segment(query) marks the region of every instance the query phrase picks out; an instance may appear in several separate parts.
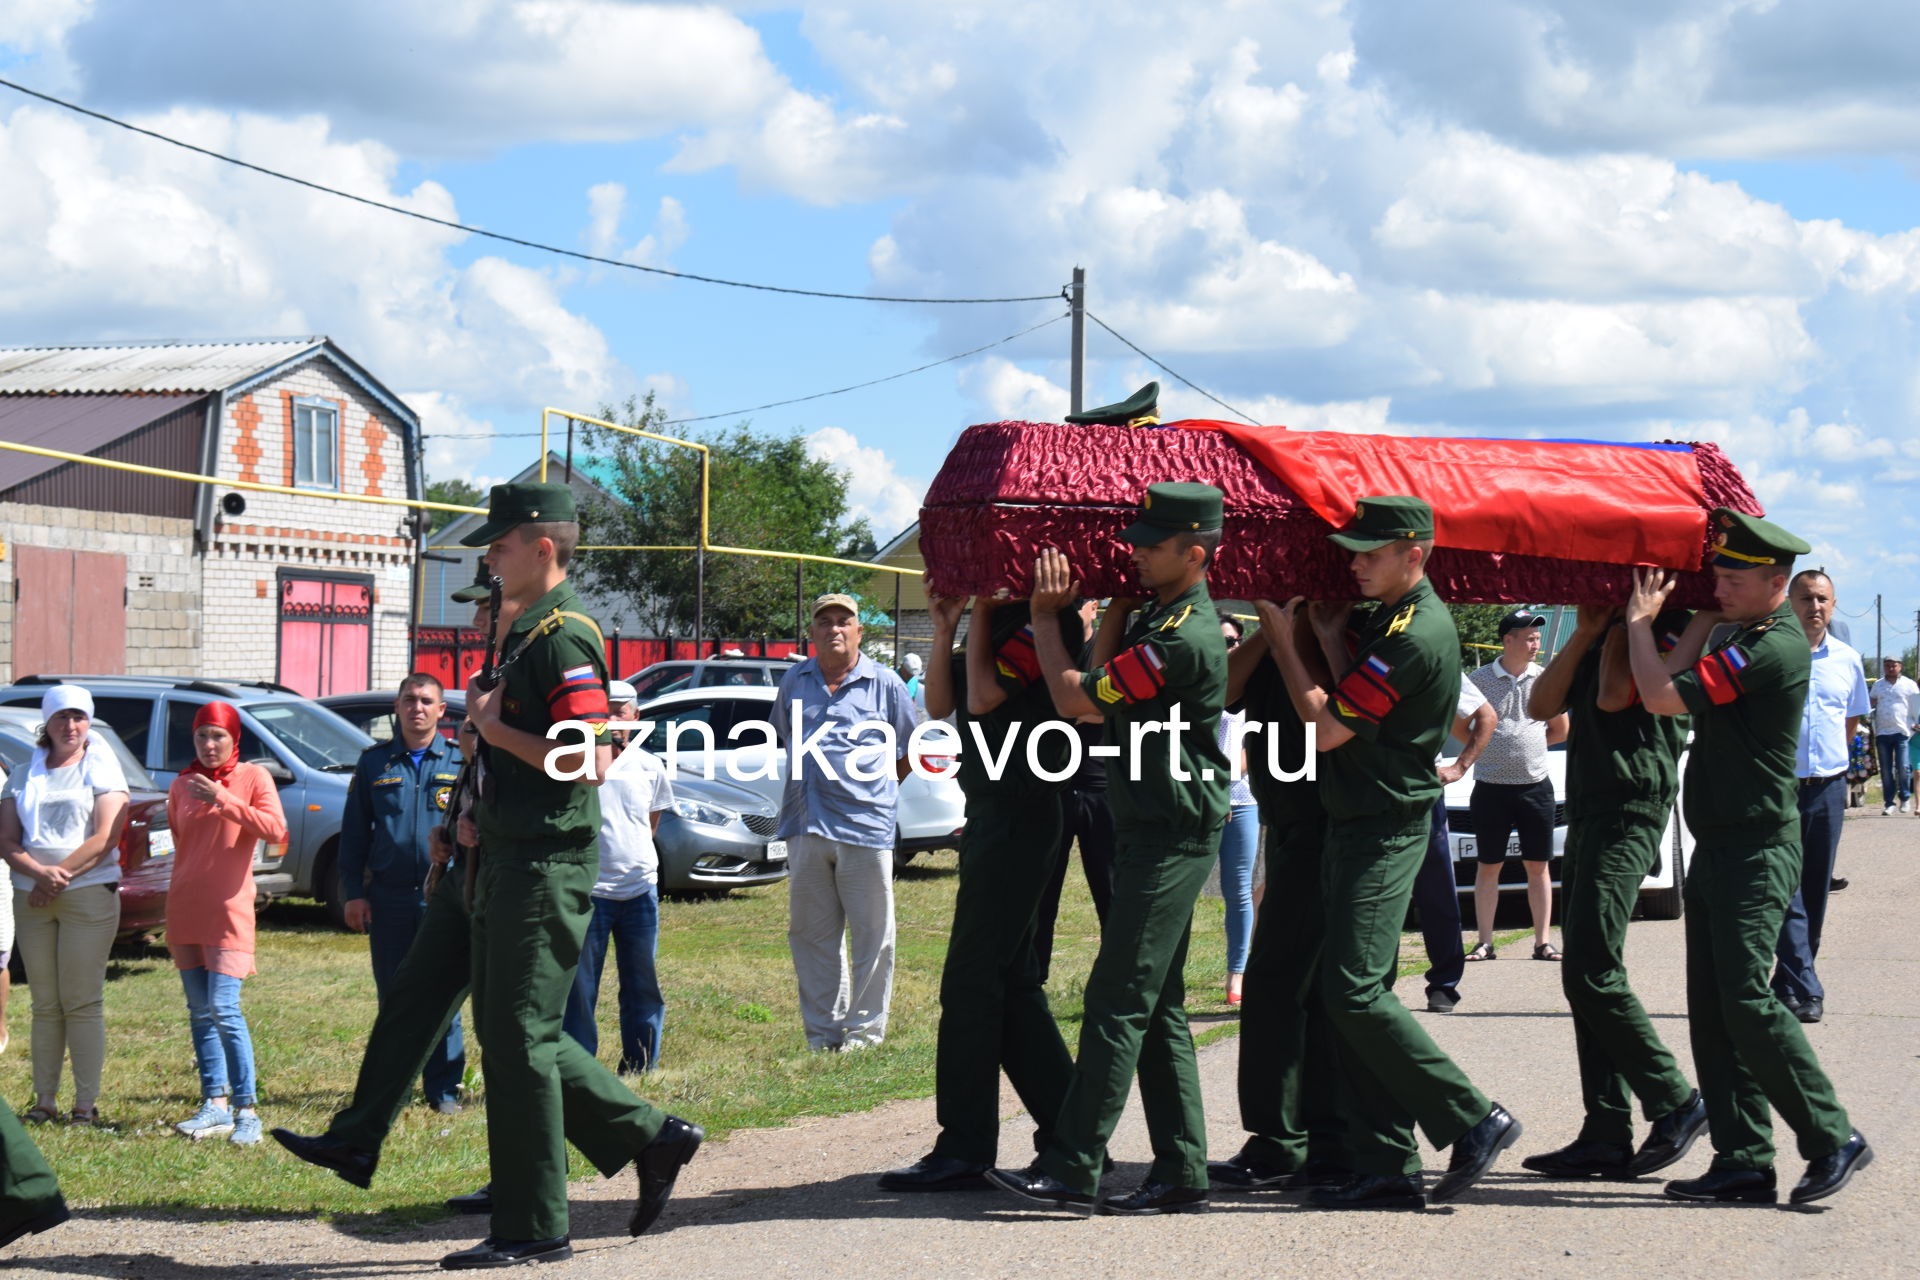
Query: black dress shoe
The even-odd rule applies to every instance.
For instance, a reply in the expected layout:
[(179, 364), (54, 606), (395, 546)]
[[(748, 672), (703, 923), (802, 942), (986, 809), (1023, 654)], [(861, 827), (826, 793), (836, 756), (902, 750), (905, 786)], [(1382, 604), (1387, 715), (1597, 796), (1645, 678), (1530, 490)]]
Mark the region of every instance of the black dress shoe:
[(448, 1198), (444, 1203), (447, 1209), (457, 1214), (466, 1215), (490, 1215), (493, 1210), (493, 1197), (490, 1183), (472, 1192)]
[(1631, 1160), (1631, 1175), (1640, 1176), (1666, 1168), (1682, 1159), (1700, 1136), (1707, 1130), (1708, 1116), (1704, 1101), (1697, 1088), (1683, 1105), (1655, 1122), (1649, 1136)]
[(64, 1198), (56, 1194), (53, 1203), (35, 1214), (0, 1230), (0, 1248), (4, 1248), (27, 1235), (42, 1233), (68, 1221), (71, 1215)]
[(1076, 1192), (1059, 1180), (1043, 1172), (1035, 1164), (1021, 1170), (989, 1169), (984, 1176), (993, 1186), (1030, 1201), (1073, 1211), (1084, 1216), (1093, 1216), (1097, 1201), (1097, 1195)]
[(1755, 1170), (1711, 1170), (1697, 1178), (1667, 1182), (1664, 1189), (1666, 1195), (1677, 1199), (1706, 1202), (1772, 1204), (1777, 1200), (1775, 1170), (1771, 1167)]
[(878, 1180), (879, 1189), (898, 1192), (934, 1192), (989, 1189), (984, 1174), (989, 1166), (963, 1161), (936, 1153), (927, 1155), (911, 1166), (886, 1172)]
[(1550, 1178), (1565, 1179), (1582, 1179), (1596, 1177), (1607, 1179), (1630, 1179), (1633, 1175), (1631, 1168), (1633, 1150), (1628, 1143), (1607, 1143), (1580, 1139), (1560, 1149), (1526, 1157), (1521, 1161), (1523, 1168)]
[(1132, 1192), (1122, 1196), (1107, 1197), (1100, 1202), (1099, 1213), (1142, 1216), (1207, 1212), (1209, 1208), (1209, 1190), (1205, 1188), (1180, 1188), (1148, 1179)]
[(476, 1246), (443, 1256), (440, 1263), (442, 1269), (454, 1270), (502, 1267), (533, 1263), (560, 1262), (574, 1256), (569, 1237), (564, 1236), (545, 1240), (531, 1241), (510, 1241), (489, 1237)]
[(1422, 1174), (1414, 1173), (1399, 1175), (1354, 1175), (1339, 1186), (1317, 1189), (1309, 1196), (1308, 1203), (1314, 1207), (1336, 1210), (1423, 1210), (1427, 1204)]
[(1430, 1196), (1435, 1203), (1451, 1200), (1474, 1185), (1488, 1170), (1501, 1152), (1512, 1145), (1521, 1135), (1522, 1125), (1496, 1102), (1487, 1116), (1453, 1144), (1447, 1173), (1441, 1177)]
[(1824, 1004), (1822, 998), (1812, 998), (1800, 1004), (1792, 1010), (1800, 1022), (1804, 1024), (1820, 1023), (1824, 1015)]
[(344, 1180), (363, 1189), (369, 1188), (377, 1167), (378, 1157), (376, 1153), (358, 1148), (325, 1134), (313, 1137), (300, 1135), (283, 1128), (273, 1128), (270, 1133), (276, 1141), (296, 1157), (308, 1163), (331, 1171)]
[(647, 1230), (657, 1219), (670, 1198), (679, 1172), (695, 1155), (704, 1138), (704, 1128), (674, 1117), (668, 1117), (659, 1134), (637, 1156), (634, 1163), (638, 1174), (639, 1197), (628, 1224), (629, 1236), (637, 1236)]
[(1439, 1013), (1452, 1013), (1459, 1003), (1461, 998), (1457, 992), (1439, 988), (1431, 988), (1426, 993), (1426, 1008), (1428, 1012)]
[(1847, 888), (1850, 882), (1847, 878), (1835, 877), (1830, 878), (1829, 893), (1836, 893)]
[(1297, 1175), (1297, 1171), (1283, 1169), (1242, 1152), (1226, 1161), (1210, 1161), (1207, 1167), (1210, 1186), (1245, 1190), (1254, 1189), (1284, 1188)]
[(1841, 1189), (1855, 1172), (1871, 1163), (1874, 1153), (1864, 1138), (1856, 1129), (1836, 1153), (1810, 1161), (1806, 1172), (1790, 1194), (1791, 1203), (1807, 1203), (1833, 1194)]
[(1306, 1165), (1281, 1185), (1284, 1190), (1308, 1190), (1343, 1186), (1356, 1176), (1350, 1168), (1322, 1160), (1309, 1159)]

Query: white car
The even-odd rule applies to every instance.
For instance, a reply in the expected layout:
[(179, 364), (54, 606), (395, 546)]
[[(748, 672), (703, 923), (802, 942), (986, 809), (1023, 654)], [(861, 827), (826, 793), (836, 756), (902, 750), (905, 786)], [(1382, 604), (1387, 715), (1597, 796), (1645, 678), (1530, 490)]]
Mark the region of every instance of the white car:
[[(1652, 919), (1678, 919), (1682, 913), (1682, 889), (1686, 868), (1692, 857), (1693, 840), (1675, 804), (1662, 837), (1660, 860), (1643, 882), (1639, 893), (1641, 913)], [(1460, 895), (1471, 895), (1474, 883), (1477, 846), (1469, 810), (1474, 781), (1471, 767), (1464, 777), (1445, 788), (1450, 848)], [(1550, 877), (1556, 890), (1561, 886), (1560, 872), (1567, 832), (1565, 810), (1565, 751), (1557, 747), (1549, 751), (1548, 764), (1555, 797), (1554, 823)], [(1511, 837), (1501, 875), (1501, 891), (1525, 891), (1517, 834)], [(1684, 752), (1679, 766), (1684, 769)]]
[[(767, 731), (776, 712), (777, 689), (764, 686), (734, 685), (682, 690), (642, 702), (635, 713), (653, 727), (638, 744), (668, 764), (670, 775), (712, 776), (759, 793), (777, 807), (783, 798), (786, 760), (783, 750), (768, 745)], [(929, 778), (913, 772), (900, 785), (895, 864), (902, 867), (918, 853), (957, 846), (964, 823), (964, 797), (956, 779), (960, 736), (943, 722), (925, 725), (916, 755)], [(701, 731), (687, 726), (704, 724), (712, 733), (713, 748), (709, 754)], [(728, 737), (739, 726), (757, 726), (742, 729), (739, 737)], [(669, 752), (677, 737), (677, 751)]]

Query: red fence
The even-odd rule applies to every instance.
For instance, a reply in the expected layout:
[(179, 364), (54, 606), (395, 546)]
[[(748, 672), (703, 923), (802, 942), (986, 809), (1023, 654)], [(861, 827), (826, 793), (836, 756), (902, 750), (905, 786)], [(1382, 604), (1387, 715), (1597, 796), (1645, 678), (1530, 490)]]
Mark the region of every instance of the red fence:
[[(720, 656), (725, 651), (736, 650), (750, 657), (780, 657), (798, 651), (794, 641), (763, 638), (755, 640), (707, 639), (697, 646), (689, 639), (628, 637), (610, 634), (605, 638), (609, 667), (616, 679), (630, 676), (658, 661)], [(423, 626), (414, 628), (414, 669), (433, 675), (449, 688), (463, 688), (469, 678), (480, 670), (484, 656), (485, 634), (475, 629)]]

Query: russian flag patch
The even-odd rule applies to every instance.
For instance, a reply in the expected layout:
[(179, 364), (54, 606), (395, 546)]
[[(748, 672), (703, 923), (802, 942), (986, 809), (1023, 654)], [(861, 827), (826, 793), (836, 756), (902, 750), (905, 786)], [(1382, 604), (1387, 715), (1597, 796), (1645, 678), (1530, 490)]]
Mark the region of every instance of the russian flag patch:
[(562, 686), (573, 686), (589, 683), (597, 683), (597, 678), (593, 668), (590, 664), (586, 664), (562, 671)]

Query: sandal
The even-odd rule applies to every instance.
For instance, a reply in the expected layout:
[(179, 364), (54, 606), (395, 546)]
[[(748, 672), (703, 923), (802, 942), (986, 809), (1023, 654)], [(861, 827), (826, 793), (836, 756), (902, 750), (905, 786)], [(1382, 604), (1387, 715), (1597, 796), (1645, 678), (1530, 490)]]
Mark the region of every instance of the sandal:
[(97, 1107), (85, 1110), (75, 1108), (70, 1111), (66, 1119), (68, 1124), (100, 1127), (103, 1123)]
[(1536, 944), (1533, 950), (1532, 959), (1538, 961), (1547, 961), (1558, 962), (1563, 960), (1562, 954), (1549, 943)]
[(35, 1105), (19, 1117), (28, 1124), (45, 1124), (58, 1118), (58, 1113), (53, 1109), (38, 1105)]
[(1477, 945), (1465, 955), (1464, 959), (1469, 962), (1488, 961), (1496, 960), (1498, 958), (1496, 950), (1489, 944), (1484, 942)]

